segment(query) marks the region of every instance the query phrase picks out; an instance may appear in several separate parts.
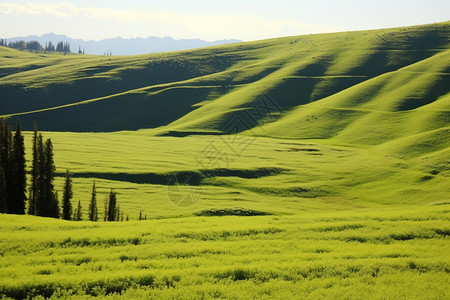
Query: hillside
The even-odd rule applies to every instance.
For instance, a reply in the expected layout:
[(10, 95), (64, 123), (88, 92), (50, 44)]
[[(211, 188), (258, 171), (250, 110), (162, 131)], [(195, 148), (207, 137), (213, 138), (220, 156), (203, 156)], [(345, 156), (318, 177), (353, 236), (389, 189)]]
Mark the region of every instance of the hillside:
[[(449, 46), (450, 22), (431, 25), (368, 31), (300, 36), (205, 48), (196, 50), (123, 57), (104, 57), (81, 55), (32, 54), (1, 48), (0, 53), (0, 93), (4, 96), (0, 106), (0, 114), (19, 114), (26, 128), (31, 129), (33, 120), (37, 120), (43, 130), (72, 131), (109, 131), (159, 128), (159, 132), (226, 132), (231, 122), (237, 118), (246, 118), (246, 124), (241, 130), (254, 128), (269, 113), (276, 122), (263, 127), (263, 135), (290, 138), (328, 138), (336, 136), (345, 141), (361, 143), (371, 143), (448, 126), (449, 60)], [(380, 141), (379, 132), (371, 134), (370, 124), (382, 124), (395, 129), (400, 120), (403, 125), (392, 137), (385, 135)], [(251, 107), (260, 100), (270, 102), (271, 107), (264, 112)], [(414, 121), (417, 115), (424, 119), (423, 124)], [(366, 131), (362, 136), (357, 130)]]
[[(430, 25), (368, 31), (299, 36), (176, 52), (123, 57), (29, 53), (0, 47), (0, 115), (8, 115), (12, 125), (18, 117), (27, 131), (36, 119), (44, 137), (52, 139), (56, 169), (55, 187), (61, 196), (66, 169), (73, 173), (73, 204), (80, 202), (85, 220), (95, 182), (99, 216), (102, 221), (109, 192), (115, 191), (125, 222), (76, 222), (37, 217), (0, 214), (0, 279), (0, 299), (116, 299), (123, 298), (192, 299), (342, 299), (449, 299), (450, 276), (449, 245), (450, 169), (450, 22)], [(27, 168), (32, 164), (32, 131), (25, 132)]]
[[(112, 185), (144, 184), (164, 202), (166, 190), (159, 187), (168, 183), (172, 175), (184, 178), (193, 175), (197, 184), (205, 185), (203, 191), (211, 191), (208, 200), (218, 196), (222, 187), (238, 189), (225, 198), (223, 206), (239, 192), (244, 202), (268, 194), (266, 209), (270, 210), (274, 197), (283, 202), (305, 196), (307, 200), (299, 206), (279, 207), (279, 211), (299, 210), (302, 205), (318, 208), (321, 204), (316, 200), (334, 198), (338, 206), (348, 207), (362, 203), (398, 203), (407, 198), (412, 204), (448, 200), (450, 130), (450, 22), (437, 24), (402, 28), (291, 37), (176, 52), (135, 56), (105, 57), (82, 55), (37, 54), (0, 48), (0, 92), (3, 96), (0, 105), (1, 113), (21, 120), (23, 127), (30, 130), (36, 119), (41, 130), (63, 132), (50, 134), (58, 152), (57, 162), (60, 174), (68, 167), (84, 182), (82, 190), (88, 190), (86, 177), (113, 181)], [(211, 143), (227, 161), (197, 162)], [(131, 132), (82, 134), (66, 132), (124, 131)], [(239, 133), (238, 138), (216, 137), (217, 134)], [(168, 150), (181, 141), (183, 152)], [(143, 197), (147, 197), (142, 185), (135, 191)], [(198, 134), (208, 135), (181, 139), (171, 138)], [(265, 200), (260, 199), (251, 209), (257, 209)], [(133, 195), (125, 188), (126, 199), (132, 199)], [(93, 146), (95, 141), (104, 141), (103, 145)], [(372, 197), (381, 192), (383, 200)], [(160, 207), (151, 210), (158, 214)]]

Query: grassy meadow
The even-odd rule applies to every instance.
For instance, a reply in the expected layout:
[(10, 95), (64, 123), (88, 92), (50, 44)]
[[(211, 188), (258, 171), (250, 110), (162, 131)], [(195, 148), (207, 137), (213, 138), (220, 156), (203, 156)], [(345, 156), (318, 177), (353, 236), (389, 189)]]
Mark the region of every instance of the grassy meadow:
[[(103, 219), (103, 204), (111, 189), (116, 190), (120, 209), (129, 222), (75, 222), (29, 216), (0, 215), (0, 299), (117, 299), (445, 299), (450, 298), (450, 221), (450, 77), (449, 22), (435, 24), (402, 28), (300, 36), (174, 52), (133, 56), (98, 56), (26, 52), (0, 47), (0, 115), (9, 117), (12, 124), (19, 117), (25, 130), (27, 166), (31, 167), (31, 129), (35, 119), (45, 138), (52, 138), (57, 176), (54, 184), (61, 199), (65, 169), (73, 173), (74, 207), (80, 200), (85, 220), (93, 182), (97, 188), (99, 219)], [(147, 220), (138, 222), (140, 210)]]
[(448, 252), (450, 228), (448, 224), (449, 204), (412, 209), (369, 209), (338, 212), (305, 212), (292, 215), (248, 217), (194, 217), (117, 223), (66, 222), (58, 220), (44, 220), (27, 216), (5, 216), (1, 218), (0, 274), (3, 279), (0, 288), (1, 295), (19, 299), (38, 297), (86, 299), (97, 297), (103, 299), (127, 298), (184, 299), (282, 299), (291, 298), (314, 299), (448, 299), (450, 263)]

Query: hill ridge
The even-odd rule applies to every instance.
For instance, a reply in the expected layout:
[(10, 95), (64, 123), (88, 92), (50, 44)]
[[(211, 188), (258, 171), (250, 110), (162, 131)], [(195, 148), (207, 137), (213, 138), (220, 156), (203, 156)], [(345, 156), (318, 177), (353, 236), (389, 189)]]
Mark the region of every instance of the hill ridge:
[[(446, 98), (449, 93), (448, 76), (450, 61), (449, 40), (450, 22), (390, 29), (297, 36), (175, 52), (121, 57), (99, 57), (84, 55), (35, 54), (4, 49), (0, 49), (0, 92), (8, 99), (0, 104), (0, 114), (22, 119), (25, 129), (30, 129), (35, 118), (43, 130), (76, 131), (107, 131), (151, 129), (152, 134), (175, 134), (185, 132), (189, 134), (227, 133), (230, 125), (236, 118), (246, 118), (246, 127), (238, 130), (251, 134), (282, 138), (334, 138), (349, 143), (386, 142), (379, 139), (378, 134), (364, 134), (350, 127), (357, 119), (360, 124), (375, 124), (379, 121), (395, 124), (419, 113), (429, 119), (421, 127), (404, 129), (402, 134), (395, 134), (392, 139), (428, 129), (429, 124), (445, 125), (448, 108)], [(277, 109), (254, 114), (257, 101), (268, 101)], [(383, 112), (391, 112), (392, 120), (379, 116)], [(83, 123), (78, 122), (78, 115), (83, 115)], [(433, 117), (430, 108), (436, 113)]]

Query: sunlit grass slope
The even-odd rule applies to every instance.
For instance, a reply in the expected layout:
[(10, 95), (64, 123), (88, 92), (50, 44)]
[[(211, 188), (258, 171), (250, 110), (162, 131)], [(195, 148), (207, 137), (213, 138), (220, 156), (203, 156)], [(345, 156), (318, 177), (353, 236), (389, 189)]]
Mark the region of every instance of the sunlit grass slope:
[[(438, 130), (417, 135), (372, 147), (361, 147), (338, 145), (331, 140), (290, 140), (236, 135), (232, 136), (198, 135), (186, 137), (170, 137), (152, 136), (146, 130), (133, 132), (101, 133), (69, 133), (45, 132), (45, 136), (53, 140), (57, 172), (62, 175), (68, 168), (74, 175), (74, 203), (80, 200), (84, 209), (87, 209), (92, 185), (95, 179), (101, 205), (112, 187), (117, 191), (122, 211), (132, 219), (137, 219), (140, 209), (150, 217), (187, 216), (202, 209), (242, 207), (277, 214), (293, 214), (303, 211), (340, 210), (381, 207), (387, 205), (417, 206), (450, 202), (449, 131)], [(60, 192), (64, 183), (59, 177), (55, 185)], [(31, 135), (27, 134), (27, 143), (31, 145)], [(31, 151), (27, 158), (31, 161)]]
[[(354, 131), (366, 127), (359, 124), (382, 121), (389, 123), (399, 115), (413, 120), (411, 112), (438, 101), (449, 92), (448, 73), (450, 22), (429, 25), (380, 30), (299, 36), (168, 53), (118, 57), (104, 56), (37, 54), (16, 51), (4, 48), (0, 49), (0, 92), (4, 99), (0, 104), (0, 114), (25, 114), (20, 116), (26, 128), (31, 129), (33, 120), (37, 120), (42, 129), (62, 131), (104, 131), (129, 130), (160, 127), (160, 132), (227, 132), (230, 123), (244, 111), (255, 111), (254, 101), (264, 97), (269, 99), (275, 109), (257, 114), (254, 119), (248, 121), (247, 127), (253, 128), (268, 114), (283, 115), (281, 120), (267, 129), (269, 135), (300, 138), (332, 136), (339, 133), (343, 138), (354, 135)], [(317, 124), (305, 121), (308, 114), (318, 118)], [(445, 118), (445, 113), (435, 112), (430, 118)], [(370, 136), (357, 133), (357, 139), (374, 139)], [(382, 112), (403, 112), (389, 118)], [(445, 105), (436, 105), (433, 110), (445, 110)], [(329, 130), (337, 118), (341, 124)], [(324, 106), (328, 109), (318, 114), (316, 110)]]
[[(450, 52), (449, 48), (450, 22), (425, 26), (292, 37), (169, 53), (122, 57), (29, 53), (0, 47), (0, 114), (19, 118), (28, 130), (36, 119), (45, 138), (52, 138), (57, 169), (56, 188), (62, 196), (63, 175), (68, 168), (73, 174), (75, 206), (80, 201), (86, 219), (92, 184), (96, 183), (100, 220), (103, 216), (103, 204), (111, 189), (117, 192), (120, 210), (130, 222), (72, 222), (28, 216), (0, 215), (0, 298), (61, 298), (200, 299), (449, 299), (449, 220), (450, 186)], [(261, 216), (217, 216), (218, 212), (253, 212)], [(31, 166), (31, 132), (26, 132), (27, 166)], [(137, 222), (140, 210), (149, 221)]]
[(289, 138), (308, 138), (325, 139), (332, 138), (338, 141), (360, 144), (380, 144), (397, 138), (448, 127), (450, 123), (450, 49), (422, 61), (376, 77), (316, 102), (296, 108), (277, 121), (263, 127), (262, 135)]
[[(44, 135), (53, 139), (58, 173), (63, 174), (67, 168), (75, 174), (75, 198), (87, 208), (91, 184), (95, 179), (103, 198), (114, 187), (123, 201), (123, 209), (134, 220), (141, 209), (151, 217), (187, 215), (204, 208), (244, 207), (279, 214), (322, 209), (342, 209), (390, 204), (418, 205), (449, 201), (450, 93), (450, 53), (449, 46), (450, 22), (429, 25), (380, 30), (299, 36), (176, 52), (123, 57), (51, 54), (22, 52), (0, 48), (0, 89), (5, 96), (0, 103), (2, 112), (16, 115), (28, 129), (36, 119), (40, 128), (58, 131), (87, 131), (142, 130), (111, 133), (68, 133), (48, 132)], [(176, 202), (186, 198), (194, 203), (181, 208)], [(59, 177), (56, 188), (63, 186)], [(216, 135), (243, 132), (239, 135)]]
[(30, 297), (47, 297), (69, 299), (84, 299), (98, 297), (108, 299), (126, 298), (131, 299), (389, 299), (448, 299), (450, 279), (449, 242), (449, 204), (415, 209), (387, 209), (325, 213), (303, 213), (293, 216), (231, 217), (201, 217), (116, 223), (69, 222), (58, 220), (44, 220), (33, 217), (0, 215), (0, 295), (18, 299)]

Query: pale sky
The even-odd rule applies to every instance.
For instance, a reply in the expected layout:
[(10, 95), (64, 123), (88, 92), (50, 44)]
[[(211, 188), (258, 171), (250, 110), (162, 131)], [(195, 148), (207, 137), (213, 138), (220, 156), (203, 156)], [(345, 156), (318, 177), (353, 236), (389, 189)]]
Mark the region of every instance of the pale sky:
[(444, 0), (265, 0), (228, 0), (224, 1), (204, 0), (190, 0), (186, 1), (172, 0), (157, 1), (131, 0), (122, 1), (114, 0), (84, 0), (74, 1), (54, 0), (34, 1), (20, 0), (16, 1), (0, 0), (0, 37), (5, 38), (17, 36), (38, 35), (52, 32), (86, 40), (92, 39), (96, 40), (117, 37), (130, 38), (154, 36), (162, 37), (169, 36), (177, 39), (186, 38), (198, 38), (210, 41), (222, 39), (240, 39), (245, 41), (302, 34), (384, 28), (441, 22), (450, 20), (450, 0)]

